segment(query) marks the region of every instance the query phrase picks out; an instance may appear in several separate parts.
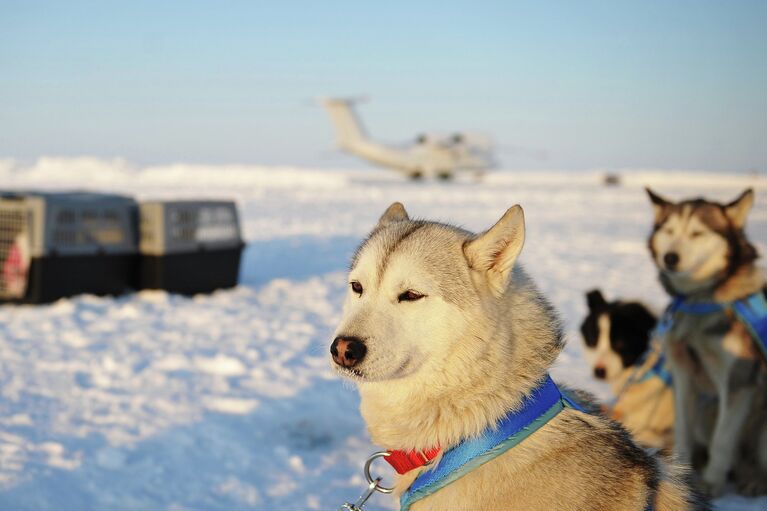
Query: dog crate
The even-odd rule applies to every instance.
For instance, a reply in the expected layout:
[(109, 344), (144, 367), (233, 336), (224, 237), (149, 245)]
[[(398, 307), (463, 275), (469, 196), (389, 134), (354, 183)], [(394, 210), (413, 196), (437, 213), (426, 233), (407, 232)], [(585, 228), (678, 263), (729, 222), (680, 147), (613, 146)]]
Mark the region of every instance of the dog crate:
[(134, 285), (138, 249), (137, 222), (137, 203), (132, 199), (124, 196), (83, 192), (50, 193), (32, 192), (0, 192), (0, 302), (43, 303), (78, 294), (87, 293), (102, 295), (119, 294)]
[(228, 288), (237, 286), (241, 254), (243, 247), (236, 205), (230, 201), (150, 201), (140, 203), (140, 287), (147, 289), (161, 289), (171, 292), (185, 294), (208, 293), (220, 288)]

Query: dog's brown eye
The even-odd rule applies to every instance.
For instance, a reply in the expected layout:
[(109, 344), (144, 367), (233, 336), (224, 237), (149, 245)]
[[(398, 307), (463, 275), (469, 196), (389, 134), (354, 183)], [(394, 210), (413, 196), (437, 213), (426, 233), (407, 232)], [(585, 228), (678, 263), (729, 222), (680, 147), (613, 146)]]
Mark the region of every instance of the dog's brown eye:
[(696, 238), (702, 235), (704, 233), (701, 231), (694, 231), (691, 233), (691, 237), (694, 238)]
[(398, 302), (409, 301), (415, 301), (425, 297), (425, 295), (416, 292), (411, 290), (409, 290), (402, 293), (398, 296)]
[(359, 282), (355, 281), (351, 282), (351, 287), (353, 291), (354, 292), (359, 295), (361, 295), (363, 291), (363, 287), (362, 286)]

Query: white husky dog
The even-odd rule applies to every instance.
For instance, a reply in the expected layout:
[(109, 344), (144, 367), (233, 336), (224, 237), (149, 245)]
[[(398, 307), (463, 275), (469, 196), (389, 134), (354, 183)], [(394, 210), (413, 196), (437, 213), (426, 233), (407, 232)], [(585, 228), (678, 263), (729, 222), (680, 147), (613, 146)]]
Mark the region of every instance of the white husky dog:
[[(356, 382), (361, 396), (361, 411), (373, 440), (400, 458), (423, 459), (396, 479), (395, 493), (408, 495), (421, 479), (450, 468), (443, 462), (467, 443), (494, 435), (509, 416), (526, 407), (547, 379), (547, 371), (563, 346), (561, 328), (555, 312), (516, 263), (525, 239), (524, 215), (520, 206), (511, 207), (492, 228), (478, 236), (458, 228), (433, 222), (410, 220), (402, 204), (390, 205), (352, 260), (344, 312), (330, 349), (338, 373)], [(599, 414), (582, 411), (569, 405), (522, 435), (524, 439), (499, 455), (498, 446), (488, 461), (469, 463), (470, 469), (452, 473), (450, 483), (412, 502), (403, 501), (402, 508), (415, 511), (508, 510), (675, 510), (708, 509), (683, 480), (685, 471), (677, 466), (669, 466), (637, 447), (621, 426)]]

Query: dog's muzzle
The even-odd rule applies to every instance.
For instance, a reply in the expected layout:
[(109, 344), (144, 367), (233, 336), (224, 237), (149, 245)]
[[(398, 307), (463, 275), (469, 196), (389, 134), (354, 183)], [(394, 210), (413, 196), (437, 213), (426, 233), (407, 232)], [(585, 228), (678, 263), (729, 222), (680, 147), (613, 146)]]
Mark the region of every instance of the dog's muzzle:
[(330, 352), (334, 362), (338, 365), (345, 368), (350, 368), (356, 365), (365, 357), (367, 350), (366, 346), (361, 339), (354, 337), (344, 337), (338, 336), (331, 345)]

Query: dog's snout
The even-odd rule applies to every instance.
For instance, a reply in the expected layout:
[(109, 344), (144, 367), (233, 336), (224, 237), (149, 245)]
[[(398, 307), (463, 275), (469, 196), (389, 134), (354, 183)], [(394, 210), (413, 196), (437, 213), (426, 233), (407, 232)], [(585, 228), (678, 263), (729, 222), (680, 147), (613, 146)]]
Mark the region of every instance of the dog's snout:
[(343, 367), (352, 367), (361, 361), (365, 356), (367, 349), (363, 341), (355, 337), (337, 337), (331, 345), (330, 352), (335, 363)]
[(599, 379), (605, 379), (606, 377), (606, 369), (603, 367), (598, 367), (594, 368), (594, 376)]
[(669, 270), (674, 270), (679, 263), (679, 257), (678, 253), (674, 252), (669, 252), (664, 255), (663, 259), (664, 263)]

